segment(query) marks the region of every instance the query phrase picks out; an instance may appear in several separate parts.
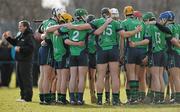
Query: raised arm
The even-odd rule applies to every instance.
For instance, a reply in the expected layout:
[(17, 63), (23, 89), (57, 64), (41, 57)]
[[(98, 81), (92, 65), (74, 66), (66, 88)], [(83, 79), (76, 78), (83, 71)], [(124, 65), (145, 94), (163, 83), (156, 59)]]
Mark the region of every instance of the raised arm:
[(97, 35), (101, 35), (99, 34), (103, 33), (103, 31), (107, 28), (108, 24), (112, 22), (113, 19), (112, 18), (108, 18), (104, 24), (96, 30), (95, 30), (94, 34)]
[(46, 30), (47, 33), (54, 32), (60, 28), (61, 27), (66, 26), (66, 24), (63, 24), (59, 25), (55, 25), (48, 28)]
[(153, 24), (157, 26), (159, 30), (160, 30), (165, 33), (170, 34), (172, 34), (171, 30), (167, 27), (163, 25), (162, 25), (156, 21), (149, 21), (148, 24)]
[(72, 23), (66, 24), (65, 28), (66, 27), (69, 29), (81, 30), (85, 30), (92, 29), (91, 25), (89, 23), (78, 25), (74, 25)]
[(12, 39), (12, 35), (10, 31), (5, 32), (3, 33), (3, 37), (11, 44), (14, 46), (16, 46), (17, 42), (17, 40), (13, 38)]
[(157, 21), (155, 25), (160, 29), (158, 30), (160, 30), (165, 33), (170, 34), (172, 34), (171, 30), (167, 27), (158, 23)]

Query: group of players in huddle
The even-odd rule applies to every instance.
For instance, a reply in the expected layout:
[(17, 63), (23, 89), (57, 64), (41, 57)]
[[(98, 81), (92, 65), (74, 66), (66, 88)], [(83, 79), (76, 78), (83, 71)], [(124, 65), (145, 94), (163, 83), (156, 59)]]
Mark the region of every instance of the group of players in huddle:
[[(115, 8), (101, 8), (101, 17), (97, 18), (93, 15), (88, 13), (85, 9), (79, 8), (74, 11), (74, 17), (67, 12), (66, 10), (57, 8), (52, 8), (52, 17), (42, 22), (37, 31), (36, 35), (40, 36), (42, 40), (39, 52), (40, 75), (39, 82), (39, 92), (40, 104), (65, 104), (69, 103), (73, 105), (83, 105), (85, 99), (83, 99), (86, 82), (86, 77), (88, 74), (91, 103), (95, 103), (98, 105), (106, 104), (119, 105), (121, 104), (120, 97), (120, 71), (124, 71), (126, 81), (124, 85), (126, 89), (127, 101), (128, 104), (148, 103), (157, 104), (165, 104), (165, 96), (169, 96), (170, 96), (169, 103), (180, 103), (180, 41), (179, 37), (180, 33), (180, 25), (174, 22), (175, 14), (171, 11), (166, 11), (161, 13), (157, 22), (155, 15), (151, 12), (146, 12), (142, 14), (140, 11), (134, 11), (133, 6), (126, 6), (124, 9), (125, 20), (119, 20), (119, 11)], [(169, 85), (171, 92), (165, 92), (166, 85)], [(105, 102), (103, 102), (103, 93), (105, 87)], [(70, 98), (68, 102), (66, 97), (67, 92)], [(169, 80), (167, 80), (167, 76), (169, 76)]]

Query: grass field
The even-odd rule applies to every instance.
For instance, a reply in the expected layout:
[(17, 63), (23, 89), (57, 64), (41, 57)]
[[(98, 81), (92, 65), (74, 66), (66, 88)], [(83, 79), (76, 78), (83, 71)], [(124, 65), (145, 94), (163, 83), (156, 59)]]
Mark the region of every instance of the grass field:
[[(85, 98), (86, 104), (82, 106), (75, 106), (67, 105), (63, 106), (59, 105), (51, 105), (53, 106), (41, 105), (39, 104), (38, 95), (38, 89), (34, 87), (34, 91), (33, 102), (29, 103), (16, 102), (15, 100), (18, 98), (19, 98), (19, 89), (15, 88), (14, 87), (14, 82), (13, 80), (10, 85), (10, 89), (8, 88), (0, 88), (0, 112), (180, 112), (180, 105), (165, 105), (167, 104), (161, 105), (131, 105), (113, 106), (100, 106), (94, 105), (90, 103), (89, 91), (88, 87), (86, 88), (85, 93)], [(121, 101), (125, 102), (126, 99), (125, 94), (125, 90), (123, 89), (121, 89)], [(14, 76), (13, 75), (13, 79), (14, 81)]]

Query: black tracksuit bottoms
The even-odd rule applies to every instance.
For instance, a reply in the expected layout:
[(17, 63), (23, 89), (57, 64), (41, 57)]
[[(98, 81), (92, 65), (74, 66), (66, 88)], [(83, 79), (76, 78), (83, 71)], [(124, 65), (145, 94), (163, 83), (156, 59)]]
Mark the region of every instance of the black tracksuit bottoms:
[(32, 88), (33, 90), (32, 86), (33, 82), (32, 79), (33, 81), (32, 74), (32, 63), (30, 62), (25, 62), (17, 61), (16, 66), (16, 72), (19, 85), (20, 89), (20, 90), (21, 99), (24, 99), (26, 101), (32, 101), (33, 92)]

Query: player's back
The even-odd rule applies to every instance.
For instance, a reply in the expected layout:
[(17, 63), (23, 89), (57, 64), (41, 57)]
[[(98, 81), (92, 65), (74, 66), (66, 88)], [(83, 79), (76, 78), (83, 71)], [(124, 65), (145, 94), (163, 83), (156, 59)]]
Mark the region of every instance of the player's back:
[[(140, 21), (132, 17), (133, 18), (129, 17), (123, 21), (122, 22), (122, 26), (125, 31), (131, 31), (135, 30), (138, 25), (141, 25), (143, 27), (142, 30), (144, 30), (144, 27), (143, 23)], [(142, 31), (140, 32), (135, 35), (130, 37), (129, 40), (129, 41), (138, 42), (136, 41), (141, 41), (143, 38), (142, 34), (143, 36), (144, 34), (144, 32)]]
[[(87, 38), (89, 30), (77, 30), (73, 29), (69, 31), (69, 39), (76, 42), (83, 41), (85, 42), (86, 37)], [(86, 45), (82, 46), (72, 46), (71, 44), (70, 48), (71, 54), (74, 55), (79, 55), (83, 49), (84, 50), (86, 47)], [(85, 22), (81, 20), (79, 21), (75, 21), (71, 23), (74, 25), (78, 25), (86, 23)]]
[[(173, 35), (169, 35), (172, 36), (168, 38), (172, 39), (170, 38), (175, 38), (179, 40), (180, 39), (179, 35), (180, 37), (180, 26), (179, 25), (175, 23), (170, 23), (172, 24), (168, 24), (167, 27), (171, 30), (172, 34)], [(178, 47), (171, 44), (170, 48), (171, 46), (171, 50), (175, 51), (176, 53), (180, 54), (180, 48), (178, 48)], [(170, 41), (170, 43), (171, 43), (171, 42)]]
[[(122, 29), (119, 22), (114, 20), (112, 20), (112, 22), (107, 26), (103, 32), (103, 33), (100, 34), (98, 38), (98, 45), (103, 48), (106, 49), (106, 48), (108, 49), (109, 47), (112, 48), (112, 46), (117, 45), (119, 44), (118, 40), (117, 36), (118, 38), (118, 33), (116, 33)], [(96, 29), (102, 26), (106, 21), (106, 19), (104, 18), (98, 18), (100, 19), (96, 19), (90, 23), (92, 24), (92, 25), (96, 27)]]
[(152, 48), (152, 52), (157, 52), (161, 51), (166, 50), (166, 39), (165, 41), (166, 34), (160, 31), (159, 28), (154, 25), (150, 25), (152, 24), (146, 26), (146, 36), (150, 37), (151, 39)]

